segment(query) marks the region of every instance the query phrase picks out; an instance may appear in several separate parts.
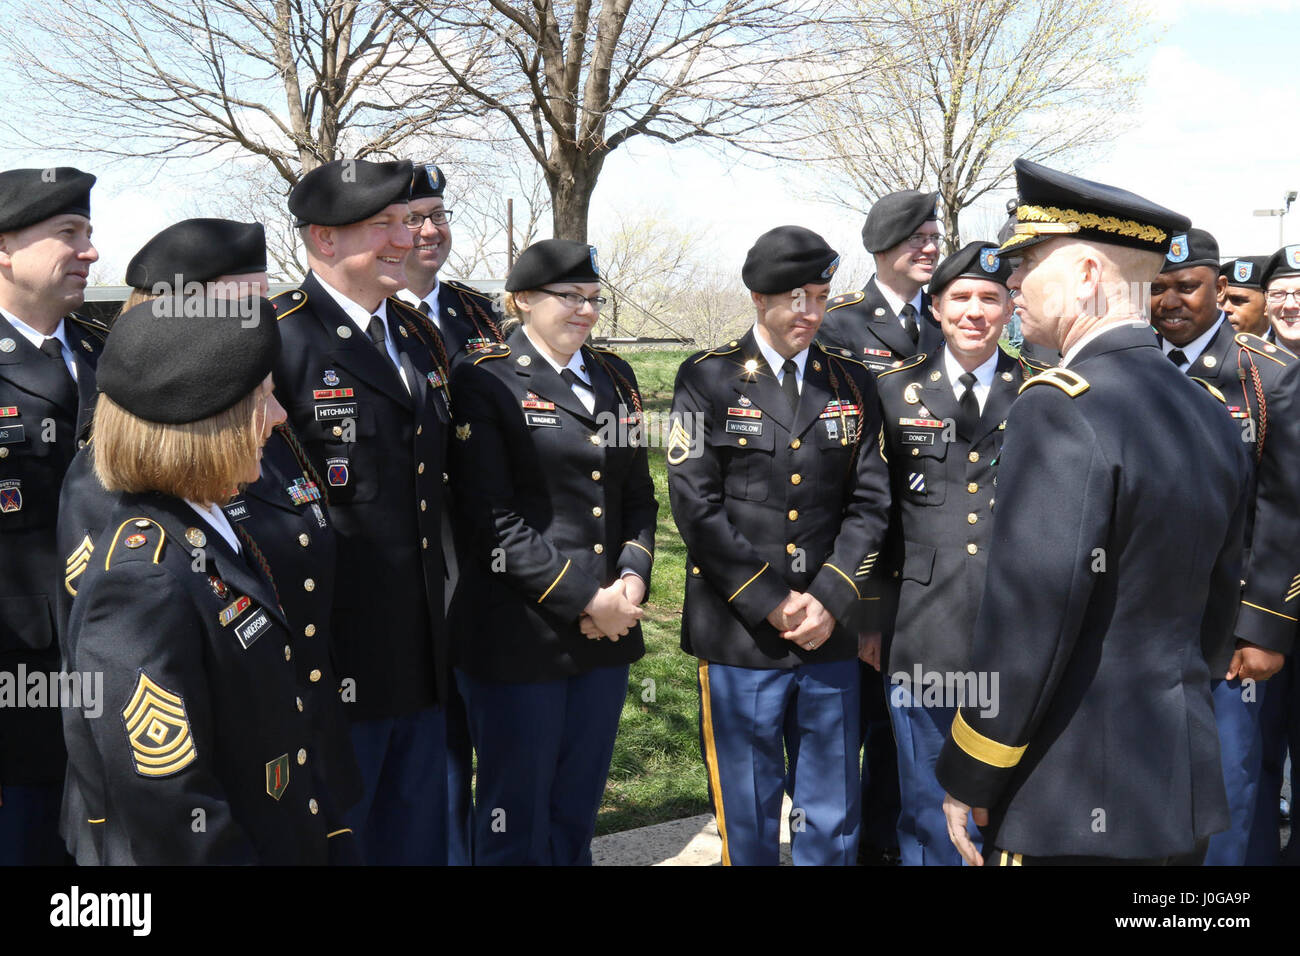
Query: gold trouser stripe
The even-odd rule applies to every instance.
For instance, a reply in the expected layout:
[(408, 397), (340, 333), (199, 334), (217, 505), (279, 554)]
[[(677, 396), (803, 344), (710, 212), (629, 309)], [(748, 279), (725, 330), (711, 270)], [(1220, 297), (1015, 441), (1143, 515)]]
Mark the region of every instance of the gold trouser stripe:
[(714, 735), (713, 731), (708, 664), (706, 660), (700, 659), (698, 667), (702, 708), (702, 727), (705, 746), (706, 767), (714, 797), (717, 825), (722, 844), (722, 865), (731, 866), (725, 819), (724, 803)]
[(1243, 600), (1241, 603), (1246, 606), (1250, 607), (1272, 614), (1290, 621), (1298, 621), (1296, 617), (1289, 616), (1281, 613)]
[(770, 567), (769, 563), (765, 563), (756, 574), (749, 579), (727, 599), (729, 604), (732, 601), (750, 584), (766, 570)]
[(353, 832), (352, 828), (345, 828), (343, 829), (337, 830), (327, 834), (327, 839), (340, 835)]
[(1012, 858), (1012, 866), (1023, 866), (1023, 855), (1019, 853), (1015, 853)]
[(841, 576), (853, 589), (859, 600), (862, 598), (860, 591), (850, 577), (841, 570), (832, 564), (827, 562), (823, 565), (833, 570)]
[(623, 543), (633, 546), (642, 550), (653, 559), (653, 553), (648, 549), (636, 542), (630, 540)]
[(539, 598), (537, 603), (541, 604), (562, 578), (571, 564), (571, 558), (566, 563), (557, 577)]
[(1007, 851), (1003, 850), (1001, 853), (999, 865), (1004, 867), (1008, 865), (1008, 856)]
[(993, 740), (979, 733), (968, 725), (959, 707), (952, 726), (952, 740), (959, 748), (977, 760), (995, 767), (1010, 768), (1018, 764), (1028, 746), (1012, 747)]

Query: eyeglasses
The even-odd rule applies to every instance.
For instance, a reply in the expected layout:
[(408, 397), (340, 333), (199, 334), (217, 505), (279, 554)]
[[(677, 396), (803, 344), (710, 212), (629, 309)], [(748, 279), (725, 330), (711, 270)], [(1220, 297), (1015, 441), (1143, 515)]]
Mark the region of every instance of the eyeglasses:
[(933, 243), (937, 246), (942, 240), (942, 235), (938, 233), (915, 233), (906, 239), (906, 245), (910, 248), (916, 250), (922, 249), (928, 244)]
[(427, 214), (411, 212), (402, 218), (403, 224), (413, 231), (420, 231), (426, 219), (436, 225), (446, 225), (452, 220), (453, 210), (449, 209), (443, 209)]
[(1266, 293), (1267, 302), (1274, 304), (1281, 304), (1285, 302), (1288, 297), (1294, 297), (1298, 306), (1300, 303), (1300, 290), (1271, 290)]
[(537, 291), (544, 292), (563, 300), (567, 306), (575, 310), (579, 309), (585, 303), (591, 306), (594, 310), (598, 310), (607, 303), (607, 299), (602, 296), (588, 298), (574, 292), (559, 292), (542, 288)]

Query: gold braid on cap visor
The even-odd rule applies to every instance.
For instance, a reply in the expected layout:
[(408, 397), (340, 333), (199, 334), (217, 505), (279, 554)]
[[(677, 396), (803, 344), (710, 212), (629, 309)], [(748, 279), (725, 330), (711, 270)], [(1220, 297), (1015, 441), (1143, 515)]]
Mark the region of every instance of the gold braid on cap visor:
[[(1083, 228), (1135, 238), (1155, 244), (1164, 244), (1169, 234), (1155, 226), (1134, 221), (1055, 207), (1020, 205), (1016, 211), (1017, 222), (1016, 233), (1032, 236), (1076, 232)], [(1061, 225), (1074, 228), (1060, 229)]]

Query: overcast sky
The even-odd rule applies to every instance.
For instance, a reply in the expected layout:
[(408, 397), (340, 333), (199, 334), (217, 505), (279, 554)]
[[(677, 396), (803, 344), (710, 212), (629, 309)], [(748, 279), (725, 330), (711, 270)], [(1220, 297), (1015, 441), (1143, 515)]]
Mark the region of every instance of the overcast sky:
[[(1296, 64), (1300, 57), (1300, 0), (1256, 0), (1249, 4), (1219, 0), (1156, 0), (1154, 6), (1165, 31), (1154, 49), (1136, 124), (1110, 146), (1075, 169), (1081, 175), (1127, 188), (1188, 215), (1195, 224), (1215, 232), (1224, 255), (1268, 254), (1278, 246), (1278, 219), (1253, 217), (1252, 210), (1279, 207), (1285, 190), (1300, 189), (1300, 115), (1294, 107), (1297, 100)], [(685, 231), (706, 231), (719, 265), (739, 271), (746, 249), (762, 231), (788, 222), (819, 230), (845, 257), (845, 267), (836, 278), (836, 290), (857, 286), (868, 271), (860, 244), (861, 217), (808, 199), (808, 175), (831, 175), (794, 162), (780, 163), (742, 155), (725, 157), (694, 147), (672, 147), (638, 138), (609, 157), (593, 201), (591, 236), (598, 237), (620, 214), (665, 216)], [(0, 147), (0, 162), (6, 167), (68, 163), (102, 176), (93, 196), (93, 218), (105, 276), (119, 277), (132, 254), (155, 232), (177, 219), (210, 213), (193, 187), (170, 188), (168, 175), (123, 165), (101, 171), (89, 155), (46, 151), (37, 154)], [(990, 196), (983, 209), (965, 215), (963, 231), (972, 240), (970, 222), (993, 223), (1010, 190)], [(1287, 239), (1300, 242), (1300, 205), (1286, 219)]]

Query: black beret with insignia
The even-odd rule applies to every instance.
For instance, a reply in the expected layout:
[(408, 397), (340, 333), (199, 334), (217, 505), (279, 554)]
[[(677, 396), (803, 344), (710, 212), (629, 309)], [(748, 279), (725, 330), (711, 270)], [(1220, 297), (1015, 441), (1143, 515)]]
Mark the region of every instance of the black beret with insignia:
[(976, 241), (967, 244), (960, 250), (944, 259), (934, 270), (928, 289), (931, 296), (938, 296), (947, 285), (957, 278), (968, 277), (989, 280), (1005, 287), (1012, 270), (1009, 264), (1000, 254), (997, 244), (984, 241)]
[(549, 283), (596, 283), (600, 281), (596, 248), (586, 243), (573, 240), (549, 239), (536, 242), (522, 251), (506, 278), (505, 289), (512, 292), (536, 289)]
[(1300, 244), (1294, 244), (1283, 247), (1270, 256), (1262, 270), (1261, 283), (1263, 288), (1267, 288), (1272, 279), (1300, 275)]
[(1140, 249), (1166, 254), (1174, 236), (1188, 231), (1191, 224), (1186, 217), (1123, 189), (1087, 180), (1022, 159), (1015, 160), (1018, 197), (1015, 232), (1001, 247), (1003, 253), (1018, 252), (1031, 246), (1058, 237), (1067, 237)]
[(90, 218), (90, 192), (96, 181), (96, 176), (71, 167), (56, 167), (47, 169), (17, 169), (0, 172), (0, 232), (16, 231), (58, 215), (73, 214)]
[(182, 284), (190, 282), (203, 283), (221, 276), (265, 272), (267, 268), (265, 233), (262, 223), (244, 223), (225, 219), (197, 218), (182, 221), (167, 227), (148, 241), (128, 263), (125, 282), (134, 288), (149, 291), (158, 283), (175, 284), (179, 275)]
[(199, 421), (231, 408), (248, 395), (270, 374), (280, 349), (280, 337), (273, 307), (266, 299), (202, 299), (202, 315), (174, 317), (158, 305), (166, 298), (137, 305), (116, 319), (96, 368), (97, 388), (130, 413), (147, 421), (165, 424), (183, 424)]
[(1219, 270), (1219, 246), (1214, 236), (1204, 229), (1192, 228), (1184, 233), (1180, 233), (1172, 237), (1161, 272), (1165, 273), (1198, 266), (1207, 266)]
[(1237, 258), (1222, 264), (1219, 269), (1220, 276), (1226, 277), (1230, 286), (1234, 286), (1262, 290), (1262, 274), (1269, 257), (1265, 256), (1250, 256)]
[(880, 252), (896, 246), (908, 238), (925, 222), (938, 219), (937, 207), (938, 193), (913, 190), (903, 190), (886, 195), (877, 201), (870, 210), (862, 231), (863, 244), (867, 251), (873, 253)]
[(412, 165), (410, 161), (372, 162), (356, 159), (343, 159), (324, 164), (304, 175), (289, 195), (288, 206), (296, 218), (295, 227), (307, 225), (338, 226), (359, 222), (395, 203), (407, 203), (412, 183)]
[(413, 163), (413, 175), (409, 197), (411, 200), (423, 198), (441, 198), (444, 192), (446, 180), (438, 166), (431, 163), (425, 164)]
[(780, 226), (761, 235), (748, 252), (742, 271), (742, 280), (747, 288), (761, 294), (772, 294), (794, 290), (808, 284), (829, 283), (840, 262), (840, 255), (817, 233), (799, 226)]

